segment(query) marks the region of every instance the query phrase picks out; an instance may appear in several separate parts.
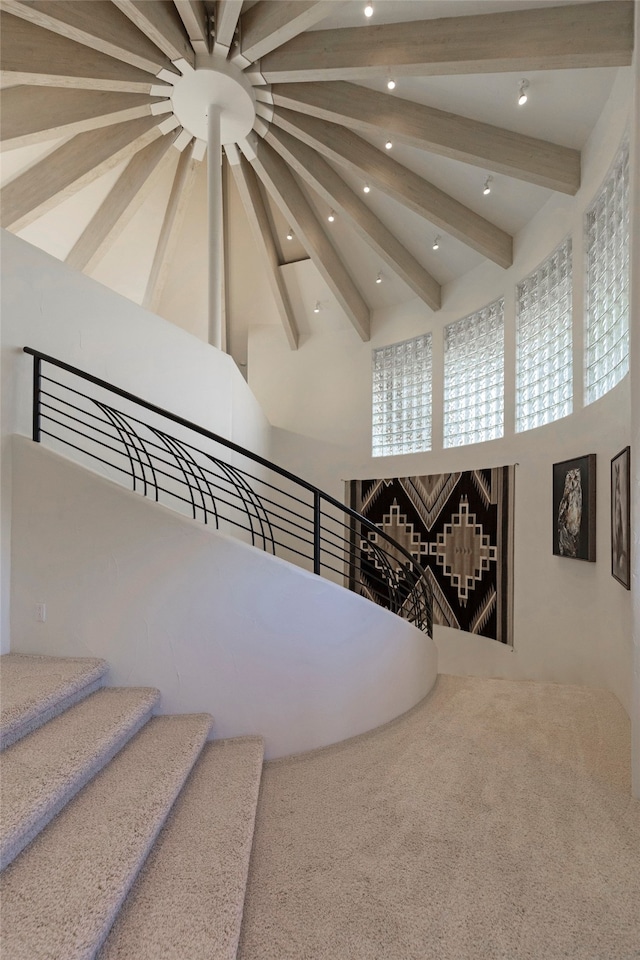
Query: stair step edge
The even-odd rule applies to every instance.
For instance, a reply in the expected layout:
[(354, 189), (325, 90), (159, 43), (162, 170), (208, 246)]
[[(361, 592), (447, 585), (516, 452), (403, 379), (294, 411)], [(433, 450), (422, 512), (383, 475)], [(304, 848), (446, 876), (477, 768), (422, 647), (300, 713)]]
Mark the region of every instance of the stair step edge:
[[(5, 794), (2, 799), (3, 819), (0, 837), (0, 870), (6, 868), (15, 858), (91, 779), (99, 773), (110, 761), (149, 720), (160, 699), (160, 692), (152, 688), (102, 688), (64, 712), (15, 743), (12, 748), (20, 754), (22, 745), (38, 737), (45, 728), (50, 726), (50, 733), (58, 735), (64, 740), (63, 727), (68, 727), (74, 710), (90, 704), (93, 698), (102, 694), (110, 698), (122, 689), (139, 694), (138, 700), (132, 702), (102, 740), (94, 738), (95, 750), (91, 753), (87, 752), (82, 759), (72, 758), (67, 768), (67, 774), (45, 799), (43, 790), (20, 815), (13, 828), (7, 828), (7, 820), (11, 815), (11, 803)], [(8, 773), (6, 769), (11, 751), (2, 760), (4, 766), (2, 783), (5, 791)], [(66, 739), (70, 735), (67, 728)]]
[(205, 743), (212, 723), (211, 716), (201, 714), (153, 717), (117, 756), (80, 792), (0, 876), (3, 905), (3, 945), (12, 960), (48, 960), (55, 955), (70, 960), (89, 960), (99, 950)]
[[(18, 708), (15, 716), (4, 718), (0, 724), (0, 750), (4, 750), (21, 738), (61, 713), (102, 686), (109, 667), (107, 661), (88, 657), (85, 661), (87, 668), (84, 672), (61, 683), (57, 689), (47, 691), (42, 701), (27, 702), (22, 709)], [(83, 662), (80, 658), (67, 658), (29, 657), (24, 659), (47, 661), (61, 660)], [(21, 655), (8, 654), (0, 659), (6, 662), (6, 657), (16, 657)], [(0, 664), (4, 672), (6, 664)]]
[[(153, 960), (160, 955), (170, 957), (189, 956), (189, 960), (235, 960), (239, 942), (258, 801), (265, 744), (261, 737), (240, 737), (209, 741), (205, 746), (132, 888), (96, 960)], [(188, 951), (184, 942), (185, 928), (189, 931)]]

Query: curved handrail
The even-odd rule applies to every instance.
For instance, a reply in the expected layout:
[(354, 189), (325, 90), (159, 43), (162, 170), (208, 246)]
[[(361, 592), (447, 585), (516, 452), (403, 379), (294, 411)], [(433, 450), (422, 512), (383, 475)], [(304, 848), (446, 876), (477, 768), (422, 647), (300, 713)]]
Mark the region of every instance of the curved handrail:
[[(125, 419), (128, 440), (125, 444), (127, 457), (130, 464), (132, 448), (137, 457), (142, 450), (151, 463), (150, 445), (165, 449), (175, 443), (204, 457), (210, 468), (197, 464), (198, 470), (208, 485), (215, 476), (214, 487), (228, 496), (234, 496), (222, 484), (232, 482), (229, 470), (236, 476), (235, 485), (240, 484), (244, 492), (241, 497), (253, 531), (252, 513), (248, 510), (244, 496), (249, 488), (255, 498), (251, 505), (257, 512), (257, 503), (269, 521), (269, 509), (264, 506), (265, 502), (294, 515), (299, 520), (309, 522), (293, 509), (265, 496), (261, 498), (247, 483), (247, 477), (275, 492), (272, 496), (284, 494), (301, 505), (304, 501), (269, 483), (173, 437), (120, 410), (113, 410), (106, 404), (89, 397), (63, 383), (51, 380), (42, 374), (41, 363), (49, 364), (128, 402), (222, 446), (273, 473), (313, 496), (313, 528), (308, 529), (296, 521), (291, 521), (292, 525), (312, 535), (314, 540), (304, 542), (313, 545), (313, 558), (314, 572), (321, 573), (321, 566), (339, 573), (337, 568), (321, 561), (322, 551), (340, 561), (341, 556), (328, 549), (327, 544), (344, 551), (344, 543), (349, 543), (348, 555), (356, 554), (352, 547), (359, 540), (360, 561), (349, 560), (355, 570), (359, 566), (361, 577), (372, 582), (366, 592), (367, 596), (378, 590), (377, 602), (413, 622), (432, 636), (432, 591), (424, 569), (406, 549), (372, 521), (309, 482), (263, 457), (203, 427), (63, 361), (27, 346), (22, 350), (34, 358), (33, 403), (33, 438), (37, 443), (44, 433), (122, 472), (128, 471), (42, 427), (43, 420), (65, 428), (66, 423), (51, 416), (46, 410), (52, 409), (69, 421), (84, 423), (79, 417), (68, 414), (43, 402), (43, 397), (56, 400), (89, 416), (81, 407), (49, 392), (42, 382), (54, 384), (77, 397), (88, 399), (104, 413), (106, 419), (102, 423), (116, 425), (121, 442)], [(323, 532), (339, 540), (339, 536), (322, 525), (322, 517), (330, 517), (322, 509), (323, 504), (331, 507), (349, 523), (329, 518), (349, 530), (349, 539), (342, 535), (343, 545), (333, 543)], [(172, 465), (155, 453), (156, 469), (170, 487), (180, 480), (157, 464)], [(380, 558), (380, 576), (363, 565), (362, 557), (368, 555)], [(156, 497), (159, 489), (180, 500), (185, 499), (173, 491), (160, 486), (154, 474)], [(160, 440), (160, 445), (141, 438), (141, 427)], [(394, 570), (389, 558), (399, 554), (406, 560)], [(91, 440), (117, 454), (117, 449), (92, 435)], [(85, 423), (85, 428), (117, 440), (102, 429)], [(67, 428), (76, 435), (88, 440), (88, 434), (72, 426)], [(212, 512), (217, 517), (216, 499), (211, 495), (213, 507)], [(211, 464), (219, 465), (221, 473), (212, 473)], [(280, 543), (286, 549), (303, 556), (298, 550)], [(286, 521), (276, 510), (272, 509), (270, 514)], [(187, 502), (192, 505), (191, 484), (187, 483), (191, 499)], [(383, 539), (390, 550), (384, 549), (379, 540)], [(220, 501), (231, 506), (229, 501), (220, 496)], [(382, 583), (382, 588), (374, 586), (376, 579)], [(135, 468), (130, 467), (133, 476), (135, 489)], [(289, 532), (275, 523), (275, 528)], [(272, 531), (273, 551), (276, 546)], [(139, 450), (135, 444), (136, 438), (140, 444)], [(388, 592), (386, 600), (381, 595)]]

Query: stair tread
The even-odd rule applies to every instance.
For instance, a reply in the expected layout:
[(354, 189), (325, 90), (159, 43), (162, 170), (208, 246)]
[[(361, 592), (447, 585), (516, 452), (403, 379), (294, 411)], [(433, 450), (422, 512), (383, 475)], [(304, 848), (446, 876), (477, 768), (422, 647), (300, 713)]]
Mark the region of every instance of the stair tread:
[(262, 737), (245, 737), (211, 742), (206, 745), (133, 887), (99, 955), (99, 960), (175, 960), (235, 960), (240, 931), (264, 751)]
[(6, 955), (14, 960), (86, 960), (92, 958), (103, 942), (124, 899), (163, 824), (206, 739), (212, 722), (208, 715), (159, 716), (150, 720), (96, 777), (86, 785), (0, 876), (0, 890), (3, 906), (3, 943)]
[(63, 710), (71, 703), (83, 696), (85, 691), (90, 692), (108, 670), (107, 661), (94, 658), (61, 658), (10, 653), (0, 657), (0, 739), (4, 747)]
[(102, 688), (6, 749), (1, 756), (2, 777), (0, 785), (2, 820), (0, 827), (0, 861), (5, 867), (35, 835), (123, 746), (149, 717), (160, 696), (159, 691), (149, 688)]

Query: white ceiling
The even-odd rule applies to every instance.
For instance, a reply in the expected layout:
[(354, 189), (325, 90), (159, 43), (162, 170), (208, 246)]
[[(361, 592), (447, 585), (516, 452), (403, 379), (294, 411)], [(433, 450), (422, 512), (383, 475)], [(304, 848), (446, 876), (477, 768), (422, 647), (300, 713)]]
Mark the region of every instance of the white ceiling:
[[(610, 68), (529, 72), (529, 102), (523, 107), (517, 107), (517, 88), (521, 75), (511, 73), (399, 78), (393, 95), (576, 149), (583, 148), (609, 95), (617, 70)], [(486, 198), (481, 191), (487, 170), (410, 147), (393, 144), (393, 158), (511, 234), (519, 233), (551, 195), (550, 190), (494, 173), (491, 194)], [(230, 176), (228, 208), (233, 219), (228, 232), (228, 306), (234, 356), (242, 362), (246, 355), (246, 331), (249, 323), (278, 323), (261, 260)], [(139, 302), (143, 294), (178, 156), (177, 151), (173, 163), (164, 168), (148, 198), (93, 273), (96, 278)], [(483, 257), (372, 187), (366, 203), (438, 282), (445, 284), (477, 266)], [(326, 30), (449, 16), (459, 16), (549, 6), (545, 0), (374, 0), (374, 17), (366, 21), (361, 0), (348, 0), (312, 29)], [(327, 203), (306, 192), (372, 310), (413, 298), (413, 292), (384, 265), (352, 228), (339, 217), (333, 225), (326, 224)], [(110, 190), (122, 169), (122, 164), (66, 200), (21, 231), (19, 235), (63, 260)], [(181, 272), (173, 270), (165, 296), (165, 315), (181, 323), (181, 312), (202, 311), (203, 295), (192, 291), (199, 278), (206, 288), (206, 245), (203, 240), (202, 205), (206, 167), (202, 164), (195, 195), (201, 198), (200, 208), (191, 202), (180, 240)], [(298, 289), (290, 291), (303, 329), (310, 329), (308, 312), (319, 298), (326, 317), (342, 313), (312, 264), (304, 274), (310, 287), (303, 296)], [(6, 152), (2, 157), (2, 182), (9, 181), (63, 142), (59, 139)], [(307, 257), (299, 239), (285, 240), (288, 222), (265, 193), (281, 262), (291, 263)], [(362, 179), (333, 163), (347, 184), (361, 195)], [(362, 81), (362, 86), (387, 93), (385, 80)], [(198, 334), (207, 327), (191, 318), (182, 324)], [(442, 238), (439, 252), (431, 249), (436, 233)], [(369, 142), (383, 149), (378, 137), (364, 136)], [(385, 281), (377, 286), (374, 281), (380, 269)]]

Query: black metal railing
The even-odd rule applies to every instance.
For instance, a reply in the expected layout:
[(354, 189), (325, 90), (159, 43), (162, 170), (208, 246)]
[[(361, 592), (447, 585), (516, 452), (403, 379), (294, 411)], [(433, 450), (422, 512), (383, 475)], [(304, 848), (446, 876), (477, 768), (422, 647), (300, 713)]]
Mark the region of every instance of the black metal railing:
[[(242, 539), (273, 554), (292, 561), (345, 586), (387, 608), (432, 635), (432, 594), (429, 582), (417, 559), (371, 521), (292, 473), (222, 437), (59, 360), (25, 346), (24, 352), (34, 357), (32, 439), (39, 443), (45, 436), (50, 446), (74, 451), (74, 458), (89, 466), (100, 463), (100, 472), (122, 483), (124, 477), (133, 490)], [(173, 425), (171, 435), (165, 431), (167, 420)]]

